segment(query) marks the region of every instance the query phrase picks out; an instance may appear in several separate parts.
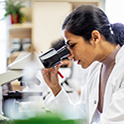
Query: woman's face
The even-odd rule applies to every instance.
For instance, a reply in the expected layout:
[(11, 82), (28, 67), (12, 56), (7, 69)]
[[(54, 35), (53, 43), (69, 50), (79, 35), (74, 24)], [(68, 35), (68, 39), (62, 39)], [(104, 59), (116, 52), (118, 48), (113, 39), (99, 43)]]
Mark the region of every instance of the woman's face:
[(77, 64), (79, 64), (83, 67), (81, 68), (85, 68), (89, 67), (90, 64), (94, 61), (95, 61), (95, 49), (92, 44), (93, 43), (88, 43), (83, 37), (75, 35), (71, 33), (66, 30), (63, 30), (63, 36), (65, 40), (65, 41), (67, 45), (68, 43), (69, 49), (71, 53), (68, 57), (71, 59), (74, 59), (72, 60), (77, 61)]

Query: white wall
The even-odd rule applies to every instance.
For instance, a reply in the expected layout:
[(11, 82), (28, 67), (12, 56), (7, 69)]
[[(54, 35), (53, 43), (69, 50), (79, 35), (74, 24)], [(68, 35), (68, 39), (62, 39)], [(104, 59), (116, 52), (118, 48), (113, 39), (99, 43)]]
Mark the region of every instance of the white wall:
[(124, 23), (124, 0), (106, 0), (106, 3), (105, 6), (106, 4), (105, 11), (111, 23), (118, 23), (119, 22)]
[(70, 3), (66, 2), (34, 2), (33, 7), (33, 16), (32, 14), (33, 20), (33, 34), (32, 32), (33, 42), (35, 47), (38, 53), (40, 53), (40, 51), (45, 51), (50, 48), (50, 46), (51, 42), (58, 39), (62, 37), (62, 32), (61, 27), (63, 22), (65, 18), (72, 10), (72, 5)]
[[(6, 61), (7, 57), (6, 58), (7, 55), (7, 32), (6, 28), (7, 30), (6, 26), (6, 22), (4, 20), (0, 20), (0, 73), (2, 73), (6, 71), (7, 59)], [(3, 8), (4, 6), (4, 4), (0, 3), (0, 19), (2, 19), (4, 15), (5, 11)]]

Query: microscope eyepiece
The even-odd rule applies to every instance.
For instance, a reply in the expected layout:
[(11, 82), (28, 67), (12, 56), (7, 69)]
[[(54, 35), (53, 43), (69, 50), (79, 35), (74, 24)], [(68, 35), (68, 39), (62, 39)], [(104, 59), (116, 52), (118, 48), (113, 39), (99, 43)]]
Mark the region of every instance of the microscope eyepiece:
[(57, 50), (56, 50), (53, 48), (52, 48), (39, 56), (40, 59), (45, 68), (50, 68), (55, 66), (60, 63), (62, 59), (67, 57), (70, 53), (70, 52), (67, 45), (64, 45), (64, 46)]

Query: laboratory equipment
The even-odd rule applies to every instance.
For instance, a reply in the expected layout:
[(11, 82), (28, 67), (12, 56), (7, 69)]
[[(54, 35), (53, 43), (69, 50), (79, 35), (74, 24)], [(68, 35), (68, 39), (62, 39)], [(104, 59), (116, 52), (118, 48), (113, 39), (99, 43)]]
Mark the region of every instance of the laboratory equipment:
[[(36, 52), (29, 52), (23, 53), (18, 56), (15, 61), (8, 66), (8, 71), (4, 73), (0, 74), (0, 86), (2, 86), (4, 84), (9, 83), (14, 80), (18, 79), (24, 76), (27, 77), (28, 77), (28, 76), (30, 72), (30, 70), (32, 70), (32, 66), (35, 71), (37, 70), (41, 70), (45, 67), (48, 68), (56, 66), (65, 56), (66, 58), (69, 53), (70, 55), (70, 52), (67, 46), (68, 45), (64, 45), (63, 47), (56, 51), (56, 50), (52, 48), (53, 49), (47, 50), (49, 51), (42, 53), (39, 57)], [(1, 92), (0, 103), (0, 119), (5, 118), (2, 115), (2, 94)], [(29, 71), (24, 71), (27, 70)], [(31, 69), (29, 69), (30, 67)]]
[(64, 46), (57, 50), (56, 50), (53, 48), (52, 48), (39, 56), (39, 57), (45, 68), (48, 68), (53, 67), (60, 63), (60, 61), (64, 58), (66, 58), (69, 53), (70, 55), (70, 52), (67, 46), (68, 45), (64, 45)]

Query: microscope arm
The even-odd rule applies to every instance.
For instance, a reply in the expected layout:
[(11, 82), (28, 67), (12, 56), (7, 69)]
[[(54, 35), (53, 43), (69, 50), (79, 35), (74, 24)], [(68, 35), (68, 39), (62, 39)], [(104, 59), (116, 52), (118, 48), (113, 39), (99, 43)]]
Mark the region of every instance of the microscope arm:
[(19, 55), (14, 62), (9, 65), (8, 68), (9, 70), (7, 72), (0, 74), (0, 86), (4, 84), (8, 83), (21, 77), (25, 75), (26, 75), (24, 71), (24, 69), (26, 69), (29, 65), (29, 68), (31, 68), (30, 65), (31, 62), (33, 62), (34, 69), (40, 70), (44, 67), (43, 66), (40, 60), (38, 55), (34, 52), (33, 54), (31, 53), (24, 53)]
[(25, 75), (24, 74), (22, 71), (24, 70), (10, 70), (4, 73), (0, 74), (0, 84), (1, 86), (5, 84), (15, 80)]

